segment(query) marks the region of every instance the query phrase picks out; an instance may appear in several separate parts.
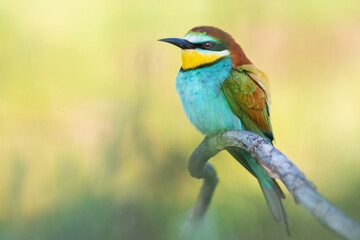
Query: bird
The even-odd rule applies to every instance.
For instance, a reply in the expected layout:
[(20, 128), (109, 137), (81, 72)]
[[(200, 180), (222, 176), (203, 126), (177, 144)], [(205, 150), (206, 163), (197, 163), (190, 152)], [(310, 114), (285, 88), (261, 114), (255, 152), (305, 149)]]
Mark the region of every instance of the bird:
[[(270, 118), (270, 106), (271, 102), (269, 80), (265, 73), (258, 68), (251, 62), (242, 49), (230, 34), (216, 27), (210, 26), (197, 26), (188, 31), (184, 38), (163, 38), (158, 41), (166, 42), (181, 48), (182, 65), (176, 78), (176, 89), (182, 103), (185, 114), (198, 131), (205, 135), (214, 135), (229, 130), (246, 130), (257, 134), (273, 144), (274, 138)], [(275, 180), (275, 174), (261, 163), (257, 161), (246, 151), (235, 147), (229, 147), (225, 149), (254, 176), (257, 178), (264, 195), (271, 214), (275, 221), (283, 225), (290, 236), (286, 213), (281, 200), (286, 197)]]

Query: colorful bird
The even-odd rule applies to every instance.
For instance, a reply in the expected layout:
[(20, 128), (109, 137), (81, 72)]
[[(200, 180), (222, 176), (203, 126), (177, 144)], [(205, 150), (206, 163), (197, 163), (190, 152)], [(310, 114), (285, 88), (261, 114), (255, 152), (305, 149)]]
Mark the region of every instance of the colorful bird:
[[(182, 49), (182, 66), (176, 78), (176, 89), (180, 97), (185, 113), (193, 125), (202, 133), (206, 135), (211, 135), (228, 130), (246, 130), (256, 133), (270, 142), (274, 140), (270, 119), (270, 95), (268, 78), (262, 71), (255, 67), (245, 54), (242, 49), (229, 34), (217, 28), (209, 26), (200, 26), (192, 29), (182, 38), (167, 38), (158, 40), (170, 43)], [(269, 170), (255, 159), (247, 152), (238, 148), (231, 147), (226, 150), (253, 175), (258, 179), (273, 218), (288, 230), (287, 217), (281, 201), (285, 196)]]

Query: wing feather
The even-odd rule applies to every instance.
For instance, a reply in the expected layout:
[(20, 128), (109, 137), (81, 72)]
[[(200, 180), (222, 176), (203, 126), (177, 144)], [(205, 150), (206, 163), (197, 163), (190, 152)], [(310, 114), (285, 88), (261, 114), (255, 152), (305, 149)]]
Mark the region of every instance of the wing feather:
[(264, 135), (272, 141), (273, 137), (272, 129), (270, 120), (269, 109), (270, 102), (269, 85), (266, 75), (262, 72), (252, 65), (245, 65), (231, 71), (230, 76), (224, 82), (222, 88), (233, 112), (240, 118), (247, 130), (252, 131), (260, 135)]

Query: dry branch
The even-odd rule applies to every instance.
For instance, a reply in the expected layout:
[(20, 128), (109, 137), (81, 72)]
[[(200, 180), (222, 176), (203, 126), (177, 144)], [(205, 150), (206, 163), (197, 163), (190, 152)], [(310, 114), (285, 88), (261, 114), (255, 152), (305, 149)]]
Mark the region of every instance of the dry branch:
[(235, 130), (222, 133), (212, 136), (207, 136), (195, 150), (190, 158), (188, 167), (191, 175), (196, 178), (203, 178), (203, 184), (196, 205), (192, 210), (186, 225), (195, 227), (202, 219), (208, 207), (217, 183), (216, 173), (213, 167), (207, 161), (219, 152), (227, 147), (238, 147), (247, 151), (258, 161), (262, 162), (271, 170), (276, 173), (292, 195), (297, 203), (301, 205), (318, 220), (327, 227), (345, 239), (352, 239), (350, 240), (360, 239), (360, 224), (347, 216), (346, 214), (334, 206), (317, 191), (314, 184), (307, 180), (303, 172), (283, 154), (270, 143), (256, 134), (246, 131)]

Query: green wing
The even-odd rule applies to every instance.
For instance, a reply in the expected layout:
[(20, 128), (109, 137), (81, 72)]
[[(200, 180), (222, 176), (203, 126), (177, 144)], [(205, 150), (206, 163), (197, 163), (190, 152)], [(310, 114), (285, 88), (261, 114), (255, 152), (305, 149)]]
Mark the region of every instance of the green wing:
[[(229, 77), (223, 83), (222, 88), (233, 112), (239, 117), (246, 130), (252, 131), (263, 137), (267, 138), (271, 141), (274, 139), (271, 126), (269, 112), (270, 97), (268, 80), (265, 74), (252, 65), (245, 65), (232, 70)], [(282, 203), (281, 198), (286, 198), (276, 181), (268, 176), (265, 170), (260, 163), (255, 160), (250, 154), (241, 149), (230, 147), (226, 149), (250, 172), (258, 179), (262, 190), (271, 213), (274, 219), (285, 227), (289, 236), (290, 234), (287, 221), (287, 217)]]
[(245, 65), (232, 70), (229, 77), (223, 82), (222, 88), (233, 112), (240, 118), (242, 123), (245, 127), (245, 129), (253, 132), (263, 137), (267, 137), (271, 141), (274, 139), (270, 120), (269, 110), (270, 98), (268, 82), (266, 75), (252, 65)]

